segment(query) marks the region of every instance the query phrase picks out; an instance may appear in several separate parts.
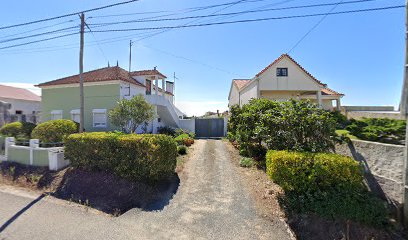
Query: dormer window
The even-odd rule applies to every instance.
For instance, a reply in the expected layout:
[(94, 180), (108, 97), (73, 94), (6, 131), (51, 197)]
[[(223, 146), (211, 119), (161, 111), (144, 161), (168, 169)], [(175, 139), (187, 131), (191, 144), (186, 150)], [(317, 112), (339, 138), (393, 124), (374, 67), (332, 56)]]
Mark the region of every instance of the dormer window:
[(276, 76), (280, 77), (284, 77), (288, 76), (288, 68), (277, 68), (276, 75)]

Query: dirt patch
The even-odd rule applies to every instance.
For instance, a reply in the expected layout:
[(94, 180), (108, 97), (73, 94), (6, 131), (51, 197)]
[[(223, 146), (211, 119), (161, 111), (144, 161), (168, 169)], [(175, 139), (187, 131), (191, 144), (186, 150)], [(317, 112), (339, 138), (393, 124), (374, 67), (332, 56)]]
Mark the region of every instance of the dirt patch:
[(269, 179), (264, 170), (257, 169), (256, 167), (248, 168), (239, 167), (239, 162), (241, 158), (237, 149), (230, 143), (227, 144), (233, 163), (238, 167), (242, 181), (254, 198), (256, 200), (258, 211), (262, 216), (272, 220), (283, 219), (288, 223), (294, 236), (299, 239), (327, 240), (328, 239), (376, 239), (407, 239), (403, 232), (396, 230), (392, 230), (377, 229), (352, 222), (340, 220), (332, 220), (313, 215), (304, 214), (298, 215), (286, 213), (279, 203), (278, 198), (283, 192), (279, 186)]
[(79, 203), (116, 216), (120, 215), (132, 208), (139, 208), (145, 211), (161, 210), (166, 206), (177, 191), (180, 181), (176, 173), (169, 178), (154, 184), (140, 181), (136, 182), (127, 181), (112, 174), (101, 172), (88, 172), (83, 170), (70, 168), (55, 172), (44, 168), (25, 166), (13, 163), (5, 162), (0, 163), (0, 184), (12, 185), (29, 189), (37, 192), (49, 194), (57, 198)]

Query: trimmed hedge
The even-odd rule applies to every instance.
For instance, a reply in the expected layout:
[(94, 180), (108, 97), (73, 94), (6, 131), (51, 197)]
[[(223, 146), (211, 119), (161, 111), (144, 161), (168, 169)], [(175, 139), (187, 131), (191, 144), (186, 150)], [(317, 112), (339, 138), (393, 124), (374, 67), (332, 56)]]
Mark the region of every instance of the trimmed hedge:
[(25, 137), (30, 138), (30, 136), (33, 130), (36, 126), (35, 124), (27, 122), (15, 122), (7, 124), (6, 124), (0, 128), (0, 134), (11, 137)]
[(91, 133), (73, 134), (66, 138), (65, 143), (65, 157), (70, 160), (72, 166), (94, 171), (104, 171), (113, 173), (118, 176), (130, 180), (142, 180), (157, 181), (173, 174), (176, 166), (177, 146), (173, 138), (169, 136), (157, 134), (158, 135), (147, 135), (127, 134), (127, 135), (112, 133), (97, 132)]
[(51, 142), (61, 142), (69, 135), (75, 133), (77, 133), (79, 128), (77, 123), (71, 120), (61, 119), (57, 120), (52, 120), (44, 122), (40, 124), (35, 127), (32, 133), (32, 138), (38, 139), (42, 142), (48, 143)]
[(303, 213), (313, 213), (330, 219), (334, 219), (338, 218), (346, 220), (352, 220), (369, 225), (383, 227), (388, 224), (386, 204), (381, 200), (372, 194), (363, 183), (363, 170), (361, 165), (356, 161), (348, 157), (330, 153), (311, 153), (280, 151), (269, 151), (266, 156), (267, 174), (278, 184), (283, 188), (285, 194), (278, 197), (284, 208), (292, 212)]
[(363, 170), (361, 165), (352, 158), (332, 153), (313, 153), (299, 152), (277, 151), (268, 151), (266, 158), (267, 174), (286, 191), (294, 191), (300, 193), (306, 193), (329, 190), (336, 188), (356, 189), (363, 186)]

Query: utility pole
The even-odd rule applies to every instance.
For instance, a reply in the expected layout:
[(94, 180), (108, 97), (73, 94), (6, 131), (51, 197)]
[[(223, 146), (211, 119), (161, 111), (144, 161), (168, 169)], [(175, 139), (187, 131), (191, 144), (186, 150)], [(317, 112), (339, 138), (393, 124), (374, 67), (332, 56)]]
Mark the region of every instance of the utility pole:
[(129, 45), (130, 48), (129, 51), (130, 49), (129, 54), (129, 74), (131, 72), (131, 68), (132, 58), (132, 43), (133, 45), (132, 40), (130, 40), (130, 44)]
[(79, 132), (83, 133), (84, 129), (84, 97), (83, 68), (83, 62), (84, 42), (84, 37), (85, 21), (85, 17), (83, 12), (80, 16), (81, 20), (80, 40), (80, 49), (79, 64), (79, 68), (80, 74), (79, 72), (80, 84), (80, 127)]
[[(401, 100), (400, 107), (400, 112), (407, 122), (408, 120), (408, 109), (407, 111), (408, 103), (408, 5), (406, 5), (406, 18), (405, 22), (406, 26), (405, 33), (405, 55), (404, 76), (403, 87)], [(408, 133), (408, 125), (407, 123), (406, 136), (405, 151), (404, 160), (404, 164), (403, 187), (403, 197), (404, 195), (403, 202), (403, 216), (404, 226), (408, 228)], [(406, 4), (408, 4), (408, 0), (407, 0)]]
[(176, 74), (174, 71), (173, 80), (173, 103), (175, 104), (176, 89), (176, 81), (177, 77), (176, 79)]

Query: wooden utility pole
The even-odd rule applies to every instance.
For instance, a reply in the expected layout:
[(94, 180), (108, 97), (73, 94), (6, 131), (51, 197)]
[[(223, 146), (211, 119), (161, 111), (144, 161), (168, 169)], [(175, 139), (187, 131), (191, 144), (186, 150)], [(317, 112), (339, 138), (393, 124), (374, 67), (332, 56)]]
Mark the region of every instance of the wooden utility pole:
[(174, 71), (173, 80), (173, 103), (175, 104), (176, 89), (176, 82), (177, 76), (176, 78), (176, 74)]
[[(403, 116), (408, 124), (408, 109), (407, 111), (408, 103), (408, 5), (406, 5), (406, 18), (405, 22), (406, 26), (405, 41), (405, 55), (404, 76), (403, 87), (401, 100), (400, 107), (400, 111)], [(403, 203), (403, 219), (405, 227), (408, 227), (408, 125), (407, 123), (406, 136), (404, 164), (403, 187), (403, 196), (404, 194)], [(405, 3), (408, 4), (408, 1)]]
[(132, 40), (130, 40), (129, 49), (129, 74), (131, 71), (132, 57)]
[(80, 49), (79, 64), (79, 68), (80, 74), (79, 72), (80, 84), (80, 127), (79, 132), (83, 133), (84, 129), (84, 94), (83, 67), (83, 63), (84, 43), (84, 38), (85, 20), (84, 13), (81, 13), (80, 18), (81, 18), (80, 43)]

